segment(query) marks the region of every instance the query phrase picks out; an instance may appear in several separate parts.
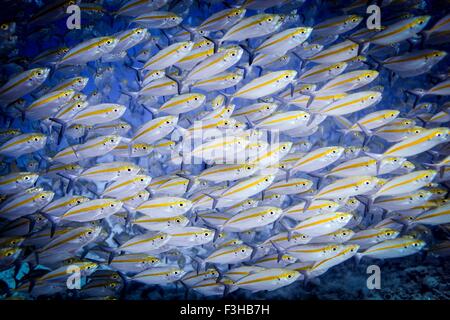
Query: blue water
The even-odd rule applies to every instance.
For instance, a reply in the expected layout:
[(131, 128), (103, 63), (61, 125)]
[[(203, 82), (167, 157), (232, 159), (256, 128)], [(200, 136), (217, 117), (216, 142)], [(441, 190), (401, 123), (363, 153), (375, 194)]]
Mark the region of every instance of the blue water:
[[(365, 261), (358, 265), (352, 259), (331, 269), (316, 281), (306, 285), (300, 281), (280, 290), (252, 294), (244, 290), (239, 290), (229, 295), (233, 299), (253, 298), (258, 299), (448, 299), (450, 290), (449, 259), (420, 254), (404, 258), (376, 262), (381, 268), (381, 290), (368, 290), (366, 283), (368, 276), (366, 269), (373, 262)], [(38, 10), (41, 1), (8, 1), (16, 4), (0, 14), (1, 20), (13, 20), (17, 22), (18, 28), (17, 35), (19, 39), (15, 48), (19, 50), (16, 56), (7, 58), (2, 51), (1, 81), (5, 80), (18, 71), (28, 69), (27, 61), (43, 51), (65, 44), (69, 48), (89, 38), (113, 34), (128, 28), (128, 19), (118, 16), (111, 25), (112, 18), (103, 13), (89, 16), (83, 13), (81, 23), (81, 30), (67, 31), (65, 18), (50, 24), (42, 37), (33, 35), (33, 28), (27, 27), (25, 22), (28, 17)], [(391, 108), (398, 109), (404, 114), (412, 109), (412, 99), (405, 100), (404, 90), (418, 88), (431, 88), (434, 74), (449, 70), (449, 61), (448, 57), (426, 74), (411, 78), (390, 80), (388, 70), (381, 68), (379, 77), (368, 87), (383, 86), (383, 100), (371, 109), (351, 114), (347, 118), (353, 122), (369, 112)], [(121, 62), (105, 64), (91, 62), (77, 74), (91, 78), (82, 92), (88, 96), (96, 90), (101, 91), (92, 80), (93, 71), (100, 66), (111, 66), (114, 70), (114, 77), (105, 82), (111, 87), (111, 92), (103, 96), (103, 102), (119, 102), (127, 105), (128, 109), (121, 119), (129, 123), (135, 128), (153, 118), (151, 113), (135, 109), (121, 92), (119, 82), (126, 80), (130, 91), (136, 91), (135, 74)], [(312, 26), (328, 18), (340, 14), (339, 8), (349, 4), (349, 1), (314, 1), (306, 0), (300, 7), (299, 12), (304, 17), (296, 25)], [(121, 297), (127, 299), (182, 299), (186, 297), (184, 287), (171, 285), (162, 290), (130, 282)], [(193, 26), (198, 25), (213, 13), (226, 8), (222, 3), (209, 4), (204, 1), (192, 1), (191, 5), (184, 3), (189, 9), (183, 16), (183, 24)], [(448, 8), (443, 1), (418, 1), (417, 9), (410, 6), (398, 9), (398, 13), (427, 14), (433, 16), (427, 28), (431, 26), (447, 12)], [(337, 126), (331, 118), (323, 122), (324, 132), (322, 136), (314, 135), (308, 138), (309, 141), (332, 145), (342, 143), (336, 132)], [(25, 132), (35, 131), (39, 127), (39, 123), (28, 121), (23, 122), (19, 117), (9, 125)], [(0, 277), (12, 290), (17, 283), (13, 280), (13, 269), (1, 271)], [(175, 168), (160, 163), (148, 170), (155, 176), (166, 173)], [(389, 145), (381, 139), (374, 138), (371, 152), (380, 153)], [(71, 74), (58, 73), (45, 82), (44, 86), (52, 86)], [(102, 4), (106, 11), (111, 12), (119, 7), (120, 1), (106, 0)], [(432, 228), (432, 242), (445, 239), (448, 235), (437, 228)], [(299, 70), (300, 62), (295, 57), (291, 57), (290, 62), (282, 68)], [(411, 160), (416, 164), (430, 162), (430, 155), (425, 153)], [(441, 105), (447, 98), (428, 96), (419, 102), (435, 102)], [(151, 29), (150, 34), (160, 38), (161, 45), (166, 46), (164, 35), (159, 30)], [(48, 147), (48, 152), (63, 150), (69, 143), (65, 140), (60, 146), (52, 145)], [(392, 8), (381, 9), (381, 20), (397, 12)], [(133, 58), (145, 44), (140, 44), (128, 50), (128, 55)], [(17, 159), (18, 166), (25, 165), (32, 159), (29, 155)], [(206, 299), (204, 296), (190, 291), (188, 298)], [(448, 50), (449, 44), (441, 44), (429, 48), (444, 50)], [(19, 279), (28, 272), (28, 267), (23, 265), (18, 275)], [(250, 40), (250, 47), (256, 47), (264, 38)], [(400, 45), (400, 52), (406, 52), (409, 46), (408, 42)], [(283, 6), (266, 10), (270, 13), (283, 11)], [(357, 143), (349, 137), (343, 143), (348, 146)], [(35, 98), (30, 94), (24, 97), (29, 104)], [(236, 100), (237, 108), (246, 105), (245, 101)], [(207, 100), (213, 98), (218, 92), (213, 92), (207, 95)], [(248, 10), (246, 17), (258, 13), (253, 10)], [(377, 58), (386, 58), (393, 54), (387, 49), (387, 54)], [(25, 61), (13, 62), (15, 57), (25, 58)], [(101, 160), (112, 160), (112, 156), (104, 156)], [(184, 1), (174, 1), (174, 5), (179, 6)], [(231, 88), (225, 91), (231, 94), (235, 90)], [(190, 114), (195, 114), (203, 109), (197, 109)], [(176, 28), (166, 33), (173, 34)], [(215, 296), (207, 299), (215, 299), (220, 297)], [(158, 103), (164, 102), (161, 97)], [(295, 142), (301, 139), (291, 139)], [(364, 12), (357, 12), (366, 16)], [(364, 21), (358, 28), (364, 25)], [(421, 45), (416, 43), (417, 48)], [(153, 48), (155, 54), (157, 49)]]

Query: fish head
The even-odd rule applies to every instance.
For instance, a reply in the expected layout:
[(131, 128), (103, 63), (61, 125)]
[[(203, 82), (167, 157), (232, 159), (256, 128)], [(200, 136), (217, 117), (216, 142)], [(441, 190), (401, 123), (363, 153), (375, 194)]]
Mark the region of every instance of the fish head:
[(116, 47), (120, 40), (114, 37), (105, 37), (99, 44), (99, 49), (103, 52), (110, 52)]
[[(87, 99), (87, 95), (86, 95), (82, 93), (78, 92), (72, 97), (72, 101), (85, 102)], [(79, 89), (79, 90), (83, 90), (81, 89), (83, 88)], [(79, 80), (82, 81), (84, 80)], [(77, 89), (76, 87), (75, 89)]]
[(235, 255), (240, 257), (243, 258), (249, 257), (252, 253), (253, 249), (250, 247), (246, 245), (239, 245), (235, 250)]
[(143, 257), (142, 263), (146, 268), (149, 267), (153, 267), (158, 265), (162, 262), (161, 261), (158, 257), (150, 255)]
[(136, 184), (142, 187), (147, 187), (150, 183), (152, 179), (153, 178), (147, 175), (139, 175), (135, 176), (135, 178)]
[(258, 25), (268, 31), (276, 31), (283, 24), (284, 18), (283, 16), (276, 14), (267, 14), (265, 18)]
[(144, 28), (134, 28), (132, 32), (131, 37), (136, 40), (141, 40), (147, 37), (148, 33), (148, 30)]
[(360, 248), (360, 245), (356, 244), (352, 244), (348, 245), (345, 245), (343, 250), (341, 252), (344, 256), (349, 257), (347, 256), (352, 256), (356, 254)]
[(436, 177), (437, 173), (437, 171), (435, 170), (424, 170), (422, 175), (419, 177), (418, 181), (425, 183), (430, 183)]
[(217, 122), (216, 127), (218, 129), (230, 129), (234, 127), (236, 125), (237, 121), (237, 120), (230, 118), (226, 119), (221, 119)]
[(372, 105), (378, 103), (382, 98), (382, 93), (377, 91), (370, 91), (367, 96), (367, 100), (370, 105)]
[(246, 9), (242, 7), (238, 7), (240, 8), (234, 8), (230, 9), (226, 17), (229, 22), (236, 21), (237, 21), (243, 18), (246, 12)]
[(22, 249), (18, 247), (8, 247), (4, 248), (0, 248), (0, 265), (2, 266), (6, 266), (14, 262), (19, 256), (22, 251)]
[(435, 129), (434, 136), (435, 141), (444, 142), (449, 140), (450, 133), (450, 129), (448, 128), (441, 127)]
[(169, 128), (177, 125), (178, 121), (178, 116), (171, 116), (173, 115), (164, 117), (164, 120), (160, 127), (161, 128)]
[(339, 62), (331, 65), (326, 69), (329, 76), (336, 76), (343, 72), (346, 68), (348, 64), (347, 62)]
[(11, 237), (5, 238), (0, 238), (0, 247), (16, 247), (20, 245), (26, 238), (21, 236), (15, 236)]
[(388, 240), (393, 239), (398, 237), (400, 233), (399, 231), (391, 228), (381, 228), (378, 234), (377, 235), (377, 239), (380, 241)]
[(427, 59), (429, 59), (433, 61), (436, 61), (436, 63), (441, 60), (445, 58), (447, 56), (447, 52), (438, 50), (433, 50), (428, 56), (427, 54)]
[(37, 68), (32, 70), (30, 79), (29, 81), (33, 83), (43, 82), (48, 76), (50, 72), (50, 68)]
[(39, 176), (38, 174), (30, 172), (25, 172), (27, 173), (20, 174), (17, 178), (15, 182), (19, 185), (23, 187), (32, 185), (35, 183)]
[(437, 187), (435, 187), (428, 190), (429, 194), (430, 192), (430, 197), (428, 199), (432, 197), (437, 198), (441, 198), (446, 196), (448, 191), (446, 189)]
[(364, 72), (363, 72), (361, 76), (357, 79), (361, 82), (365, 83), (369, 83), (371, 82), (378, 77), (379, 73), (378, 71), (374, 70), (368, 70)]
[(35, 201), (37, 203), (40, 205), (44, 205), (47, 204), (52, 201), (53, 197), (54, 197), (55, 193), (51, 191), (42, 191), (36, 195), (37, 197)]
[(392, 119), (393, 119), (397, 118), (400, 113), (400, 111), (398, 110), (385, 110), (387, 111), (383, 114), (383, 118), (387, 120)]
[(334, 218), (332, 221), (341, 225), (345, 225), (346, 224), (354, 217), (353, 214), (346, 212), (337, 212), (334, 214)]
[(29, 145), (33, 145), (33, 147), (39, 148), (43, 148), (47, 141), (47, 136), (43, 134), (39, 134), (37, 133), (35, 134), (31, 134), (28, 138), (26, 142)]
[(215, 110), (220, 107), (225, 103), (225, 96), (221, 94), (219, 94), (214, 98), (212, 99), (211, 104), (212, 108)]
[(31, 220), (35, 223), (33, 231), (34, 230), (38, 230), (45, 226), (46, 225), (48, 221), (42, 214), (38, 213), (37, 213), (30, 216)]
[(117, 135), (108, 135), (110, 136), (105, 136), (103, 141), (103, 145), (110, 148), (113, 148), (119, 144), (121, 140), (121, 136)]
[(231, 46), (228, 50), (227, 48), (224, 54), (224, 61), (239, 61), (241, 58), (244, 51), (241, 47), (237, 46)]
[(380, 166), (385, 170), (389, 172), (391, 172), (402, 166), (401, 165), (406, 161), (406, 158), (398, 157), (389, 157), (381, 160), (381, 162)]
[(363, 19), (363, 17), (358, 15), (350, 15), (348, 16), (347, 16), (343, 23), (346, 26), (350, 28), (348, 29), (356, 27)]
[(166, 75), (165, 70), (152, 70), (148, 72), (147, 72), (144, 77), (145, 81), (151, 82), (152, 81), (163, 78)]
[(76, 100), (71, 106), (71, 110), (74, 112), (79, 112), (85, 109), (88, 105), (89, 104), (85, 101)]
[(83, 196), (75, 196), (69, 201), (68, 206), (71, 208), (81, 204), (90, 200), (90, 198)]
[(295, 77), (296, 77), (298, 72), (294, 70), (286, 70), (282, 72), (283, 77), (282, 79), (283, 83), (290, 83), (294, 81)]
[(173, 13), (171, 13), (167, 15), (168, 16), (164, 18), (164, 25), (169, 26), (167, 25), (174, 26), (179, 25), (183, 20), (183, 18)]
[(424, 29), (430, 20), (432, 16), (426, 15), (422, 16), (419, 16), (414, 18), (411, 24), (411, 29), (415, 32), (417, 33)]
[[(328, 200), (324, 200), (324, 207), (320, 208), (319, 211), (321, 213), (331, 212), (335, 212), (341, 205), (338, 203), (334, 201)], [(347, 200), (347, 204), (351, 199), (351, 198)]]
[(416, 252), (421, 250), (426, 246), (426, 242), (420, 239), (419, 239), (412, 241), (408, 246), (409, 249), (411, 249)]
[(151, 153), (153, 149), (151, 145), (144, 143), (136, 143), (132, 145), (132, 149), (131, 152), (133, 156), (138, 156), (138, 157), (147, 155)]
[(402, 170), (406, 172), (411, 172), (415, 169), (415, 165), (411, 162), (407, 160), (406, 161), (405, 160), (401, 166)]
[(334, 238), (335, 239), (344, 242), (352, 237), (355, 233), (353, 230), (345, 228), (340, 229), (333, 234)]
[(212, 241), (214, 237), (214, 235), (216, 231), (204, 228), (200, 228), (203, 229), (196, 232), (195, 233), (195, 242), (198, 243), (207, 243)]
[(76, 265), (82, 272), (83, 276), (87, 276), (93, 273), (99, 266), (97, 263), (91, 261), (87, 261), (85, 262), (77, 263)]
[(113, 114), (118, 117), (119, 117), (125, 113), (126, 109), (127, 108), (123, 105), (117, 104), (113, 104), (110, 109), (105, 113), (108, 114)]
[(87, 227), (82, 230), (79, 236), (79, 240), (80, 239), (82, 243), (86, 243), (91, 241), (98, 237), (101, 233), (103, 229), (102, 228), (101, 226), (89, 226), (91, 227)]
[(179, 53), (189, 53), (192, 49), (194, 45), (194, 42), (190, 41), (183, 41), (185, 42), (180, 42), (177, 51)]
[(326, 157), (327, 160), (331, 160), (338, 159), (341, 157), (345, 150), (345, 148), (340, 146), (334, 146), (329, 148), (328, 152), (325, 157)]
[(174, 224), (175, 227), (182, 227), (186, 225), (189, 221), (189, 220), (186, 216), (182, 215), (179, 216), (175, 217), (174, 216), (173, 220), (170, 220), (169, 225), (170, 223), (170, 222)]
[(300, 272), (293, 270), (287, 270), (282, 273), (283, 274), (278, 275), (278, 279), (277, 277), (278, 282), (282, 283), (291, 283), (297, 279), (300, 275)]
[(184, 276), (186, 272), (182, 270), (179, 268), (171, 268), (167, 271), (166, 276), (169, 281), (176, 281), (180, 279)]

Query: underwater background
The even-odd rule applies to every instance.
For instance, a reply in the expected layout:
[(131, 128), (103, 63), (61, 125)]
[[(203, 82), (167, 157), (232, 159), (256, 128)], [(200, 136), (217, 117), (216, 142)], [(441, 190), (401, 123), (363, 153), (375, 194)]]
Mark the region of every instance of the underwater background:
[[(231, 299), (377, 299), (433, 299), (446, 300), (450, 298), (449, 245), (438, 253), (432, 250), (433, 246), (448, 240), (450, 229), (448, 223), (435, 226), (421, 226), (407, 232), (416, 238), (426, 240), (426, 249), (414, 255), (386, 260), (363, 260), (357, 264), (354, 259), (347, 260), (306, 284), (300, 280), (278, 290), (255, 292), (237, 290), (226, 295)], [(49, 6), (62, 1), (1, 0), (0, 22), (9, 26), (15, 21), (15, 31), (1, 37), (0, 48), (1, 74), (0, 81), (2, 85), (14, 75), (41, 65), (32, 63), (34, 58), (46, 50), (63, 46), (71, 48), (88, 39), (110, 35), (138, 26), (130, 22), (130, 17), (110, 14), (124, 5), (125, 1), (110, 0), (96, 1), (65, 1), (66, 5), (76, 4), (81, 7), (81, 29), (68, 30), (66, 23), (68, 14), (59, 14), (58, 18), (47, 23), (34, 24), (26, 22), (45, 6)], [(23, 97), (26, 106), (44, 93), (46, 88), (50, 88), (73, 76), (89, 77), (87, 85), (80, 91), (88, 97), (99, 96), (91, 101), (118, 103), (128, 108), (120, 118), (134, 129), (155, 118), (154, 109), (171, 97), (154, 97), (146, 101), (147, 109), (141, 107), (127, 93), (140, 91), (136, 73), (131, 67), (143, 64), (135, 58), (146, 48), (155, 55), (160, 48), (148, 44), (153, 41), (163, 48), (176, 41), (174, 35), (183, 30), (175, 26), (167, 29), (147, 28), (152, 40), (143, 41), (128, 49), (126, 57), (113, 61), (89, 61), (87, 65), (67, 67), (51, 74), (41, 87)], [(431, 49), (447, 51), (450, 45), (447, 32), (445, 40), (430, 44), (419, 37), (383, 47), (376, 46), (360, 53), (367, 58), (367, 64), (357, 64), (354, 69), (377, 69), (380, 75), (368, 86), (382, 92), (382, 100), (369, 110), (398, 109), (402, 118), (412, 117), (410, 112), (418, 103), (431, 102), (435, 108), (431, 113), (437, 113), (448, 100), (448, 95), (428, 95), (417, 101), (413, 95), (407, 95), (405, 91), (420, 88), (428, 89), (449, 77), (449, 62), (447, 56), (427, 72), (413, 77), (394, 77), (388, 69), (379, 66), (379, 61), (417, 49)], [(357, 28), (338, 36), (331, 33), (322, 39), (325, 48), (339, 42), (359, 28), (365, 27), (367, 17), (366, 8), (370, 1), (353, 9), (344, 11), (353, 1), (298, 0), (282, 2), (264, 9), (248, 8), (245, 17), (262, 13), (291, 15), (292, 20), (284, 29), (302, 26), (313, 27), (324, 20), (344, 14), (358, 14), (364, 18)], [(221, 295), (206, 296), (193, 290), (186, 294), (186, 288), (179, 284), (168, 284), (164, 286), (150, 286), (127, 280), (123, 290), (110, 290), (90, 298), (143, 299), (221, 299)], [(410, 16), (431, 15), (426, 30), (448, 14), (449, 1), (393, 1), (377, 1), (381, 8), (381, 25), (388, 25)], [(34, 299), (77, 299), (83, 297), (72, 291), (46, 296), (34, 297), (25, 291), (15, 292), (16, 287), (25, 283), (31, 266), (24, 261), (26, 256), (33, 254), (33, 249), (25, 248), (19, 262), (2, 269), (0, 276), (0, 297), (11, 299), (17, 298)], [(182, 26), (196, 26), (216, 12), (244, 4), (236, 1), (182, 1), (170, 1), (158, 10), (172, 12), (182, 18)], [(23, 113), (2, 104), (1, 131), (13, 128), (25, 132), (35, 132), (45, 127), (42, 131), (52, 136), (52, 140), (41, 154), (54, 154), (79, 140), (67, 138), (57, 145), (59, 131), (56, 124), (48, 131), (47, 123), (22, 119)], [(283, 136), (282, 140), (294, 142), (305, 141), (317, 146), (350, 146), (363, 144), (361, 139), (347, 135), (343, 138), (337, 129), (342, 129), (329, 117), (317, 132), (305, 137)], [(178, 164), (170, 163), (166, 155), (153, 154), (132, 161), (146, 168), (151, 177), (164, 176), (179, 168)], [(1, 175), (10, 174), (12, 162), (20, 168), (28, 168), (31, 163), (37, 166), (36, 172), (44, 172), (48, 167), (47, 158), (27, 154), (16, 158), (6, 157), (2, 159)], [(312, 66), (289, 51), (285, 59), (277, 61), (274, 66), (263, 66), (261, 72), (292, 69), (300, 72)], [(378, 265), (381, 271), (381, 288), (370, 290), (367, 286), (369, 265)], [(375, 136), (371, 141), (370, 153), (381, 153), (392, 144)], [(433, 162), (434, 158), (428, 153), (422, 153), (409, 159), (420, 169), (427, 169), (423, 164)], [(60, 197), (64, 188), (54, 181), (40, 178), (36, 184), (51, 189)], [(220, 93), (233, 94), (235, 87), (205, 92), (207, 102), (213, 99)], [(417, 125), (429, 128), (448, 127), (448, 123), (424, 123), (416, 117)], [(259, 46), (268, 36), (249, 39), (246, 45), (251, 48)], [(196, 117), (206, 107), (183, 113), (183, 120)], [(85, 163), (90, 165), (113, 160), (113, 156), (107, 155)], [(356, 112), (347, 117), (353, 123), (368, 112)], [(189, 171), (198, 175), (204, 168), (200, 165), (189, 165)], [(448, 141), (440, 146), (440, 156), (448, 156)], [(236, 109), (249, 105), (248, 101), (236, 99)], [(448, 178), (439, 182), (438, 187), (448, 191)], [(259, 70), (255, 68), (247, 75), (250, 79), (257, 78)], [(92, 192), (75, 187), (76, 192), (93, 197)], [(195, 270), (195, 262), (187, 259), (188, 270)], [(212, 32), (208, 38), (219, 39), (221, 32)], [(256, 237), (247, 241), (255, 244), (260, 238)], [(363, 215), (364, 205), (356, 209)], [(245, 51), (241, 63), (248, 59)], [(45, 267), (34, 266), (36, 271)], [(184, 121), (184, 127), (191, 121)], [(46, 64), (52, 69), (54, 64)]]

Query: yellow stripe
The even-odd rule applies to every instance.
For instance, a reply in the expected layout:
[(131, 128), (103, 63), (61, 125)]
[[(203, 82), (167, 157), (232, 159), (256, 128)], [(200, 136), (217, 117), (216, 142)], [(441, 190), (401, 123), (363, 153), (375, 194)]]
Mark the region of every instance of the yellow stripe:
[(232, 194), (234, 194), (243, 190), (245, 190), (251, 187), (256, 185), (266, 179), (266, 177), (264, 176), (251, 183), (245, 185), (241, 187), (234, 190), (231, 190), (224, 193), (223, 196), (228, 196)]
[(431, 138), (435, 135), (435, 131), (432, 131), (432, 132), (425, 136), (419, 139), (415, 140), (405, 144), (399, 145), (397, 147), (389, 149), (386, 153), (386, 155), (391, 154), (397, 151), (407, 148), (411, 146), (414, 146), (420, 143), (428, 141)]
[(256, 25), (265, 20), (269, 16), (264, 16), (260, 18), (245, 25), (240, 27), (233, 31), (228, 34), (228, 36), (229, 36), (238, 32), (246, 29), (252, 26)]
[(132, 142), (133, 141), (139, 138), (145, 134), (153, 130), (158, 127), (163, 123), (167, 120), (166, 119), (162, 119), (164, 120), (161, 120), (152, 126), (146, 129), (136, 136), (132, 138)]
[(359, 46), (356, 44), (351, 44), (342, 48), (331, 51), (327, 53), (324, 53), (311, 57), (310, 60), (315, 60), (327, 57), (332, 55), (341, 53), (346, 51), (347, 50)]
[(236, 94), (237, 96), (241, 96), (246, 93), (260, 88), (273, 83), (285, 77), (286, 73), (283, 73), (283, 74), (275, 78), (264, 82), (260, 84), (253, 87), (251, 87), (245, 90), (241, 91)]

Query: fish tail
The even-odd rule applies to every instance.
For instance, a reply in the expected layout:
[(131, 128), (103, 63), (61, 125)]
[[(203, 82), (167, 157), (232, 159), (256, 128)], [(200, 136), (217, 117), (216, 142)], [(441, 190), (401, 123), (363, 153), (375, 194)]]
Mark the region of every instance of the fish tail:
[(201, 270), (205, 270), (206, 263), (204, 259), (203, 259), (198, 256), (192, 256), (191, 258), (196, 265), (196, 270), (197, 274), (199, 274)]
[(58, 146), (61, 143), (62, 139), (63, 138), (67, 127), (67, 123), (66, 122), (56, 118), (50, 118), (48, 119), (60, 125), (61, 126), (60, 130), (58, 134)]

